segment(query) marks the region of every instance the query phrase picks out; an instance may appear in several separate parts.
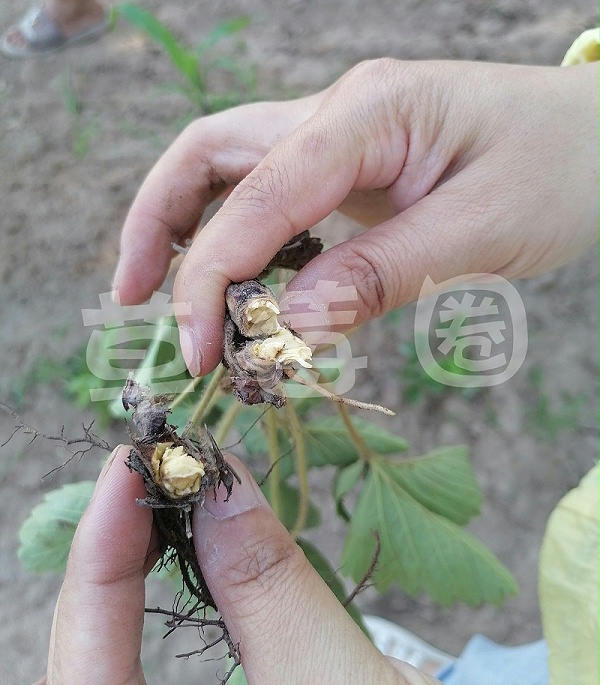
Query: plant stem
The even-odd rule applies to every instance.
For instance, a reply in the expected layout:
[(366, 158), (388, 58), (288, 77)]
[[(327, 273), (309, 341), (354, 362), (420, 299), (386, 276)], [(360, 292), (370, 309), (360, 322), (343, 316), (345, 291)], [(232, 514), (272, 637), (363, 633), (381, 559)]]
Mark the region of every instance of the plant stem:
[(201, 381), (201, 377), (194, 377), (188, 384), (182, 392), (178, 394), (170, 405), (170, 409), (172, 410), (182, 402), (187, 394), (193, 392)]
[(213, 373), (212, 377), (200, 400), (196, 406), (190, 420), (192, 426), (196, 426), (200, 424), (205, 415), (212, 406), (217, 396), (219, 389), (220, 382), (226, 372), (225, 366), (220, 365)]
[(232, 427), (236, 417), (243, 405), (233, 397), (231, 403), (221, 418), (215, 429), (214, 438), (217, 444), (219, 445), (224, 441)]
[(352, 422), (348, 409), (342, 404), (337, 404), (336, 406), (348, 433), (361, 458), (366, 462), (368, 462), (372, 459), (373, 454), (363, 438), (357, 430)]
[(307, 473), (307, 459), (303, 431), (292, 401), (287, 400), (286, 407), (289, 423), (290, 432), (294, 443), (296, 455), (296, 465), (299, 482), (299, 503), (297, 519), (294, 526), (290, 532), (293, 538), (297, 538), (304, 528), (308, 512), (309, 498), (309, 489)]
[(269, 406), (266, 412), (265, 416), (269, 453), (270, 472), (269, 489), (271, 506), (277, 517), (280, 518), (281, 508), (280, 483), (279, 450), (279, 443), (277, 429), (277, 419), (274, 406)]

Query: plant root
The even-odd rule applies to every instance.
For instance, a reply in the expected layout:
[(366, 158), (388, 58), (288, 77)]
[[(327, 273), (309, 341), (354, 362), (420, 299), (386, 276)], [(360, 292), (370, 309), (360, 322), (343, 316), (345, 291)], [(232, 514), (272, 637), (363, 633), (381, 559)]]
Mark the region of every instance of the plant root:
[(381, 405), (371, 403), (367, 403), (331, 393), (321, 386), (299, 376), (295, 371), (291, 374), (288, 370), (286, 373), (287, 378), (307, 387), (330, 400), (337, 402), (343, 405), (351, 406), (356, 408), (379, 412), (389, 416), (394, 416), (395, 412)]
[(365, 589), (370, 586), (370, 581), (376, 569), (381, 549), (381, 542), (379, 533), (376, 531), (372, 531), (376, 541), (376, 546), (371, 559), (370, 565), (364, 575), (351, 592), (342, 603), (342, 607), (347, 607), (353, 602), (357, 595)]
[(152, 508), (154, 521), (159, 534), (160, 544), (165, 551), (159, 563), (164, 566), (176, 563), (180, 569), (185, 589), (189, 592), (191, 608), (184, 613), (176, 611), (176, 605), (171, 612), (157, 609), (148, 612), (166, 614), (171, 617), (167, 624), (170, 633), (177, 628), (193, 624), (203, 629), (213, 626), (221, 630), (220, 638), (186, 655), (203, 654), (211, 647), (222, 642), (227, 646), (234, 665), (220, 682), (225, 684), (240, 661), (239, 649), (232, 641), (223, 619), (206, 619), (206, 610), (217, 608), (202, 574), (196, 555), (192, 538), (191, 517), (192, 507), (202, 505), (209, 492), (214, 492), (214, 498), (220, 485), (224, 486), (228, 499), (236, 482), (241, 482), (234, 469), (227, 463), (212, 436), (206, 428), (199, 430), (187, 426), (180, 436), (168, 422), (169, 398), (151, 394), (148, 388), (141, 386), (130, 376), (124, 389), (122, 399), (126, 409), (133, 408), (132, 421), (137, 431), (135, 435), (131, 435), (133, 446), (128, 456), (127, 465), (142, 476), (148, 496), (137, 503)]
[(396, 415), (393, 411), (377, 404), (366, 403), (336, 395), (316, 384), (299, 376), (296, 367), (312, 368), (312, 352), (300, 336), (288, 326), (278, 322), (279, 305), (271, 290), (256, 279), (230, 284), (226, 291), (226, 313), (224, 328), (223, 364), (229, 370), (231, 388), (238, 399), (245, 404), (269, 403), (278, 409), (285, 405), (286, 397), (283, 381), (289, 379), (307, 387), (333, 401), (358, 408), (381, 412), (389, 416)]
[[(19, 433), (26, 435), (31, 436), (30, 445), (38, 438), (61, 443), (70, 454), (69, 458), (60, 465), (47, 473), (44, 477), (45, 478), (67, 466), (72, 460), (78, 458), (80, 459), (92, 449), (97, 448), (108, 451), (112, 451), (111, 446), (104, 440), (91, 431), (95, 421), (91, 421), (89, 425), (82, 424), (83, 435), (78, 437), (68, 437), (65, 433), (65, 429), (64, 424), (61, 428), (59, 435), (50, 435), (42, 432), (25, 423), (18, 413), (3, 403), (0, 403), (0, 410), (11, 415), (15, 422), (13, 431), (9, 437), (2, 443), (0, 443), (0, 448), (5, 446)], [(75, 445), (84, 445), (86, 446), (76, 450), (70, 448)]]

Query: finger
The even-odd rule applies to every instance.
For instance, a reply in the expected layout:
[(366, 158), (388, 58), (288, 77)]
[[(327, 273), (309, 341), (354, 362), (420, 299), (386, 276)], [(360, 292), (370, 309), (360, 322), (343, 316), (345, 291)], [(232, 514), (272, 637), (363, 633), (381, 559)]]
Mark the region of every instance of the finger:
[(194, 122), (186, 129), (152, 169), (142, 186), (131, 208), (124, 225), (121, 237), (120, 257), (113, 283), (122, 304), (136, 304), (146, 299), (162, 284), (174, 254), (172, 243), (181, 243), (195, 231), (207, 206), (218, 197), (246, 176), (264, 157), (277, 141), (295, 128), (300, 122), (313, 99), (307, 98), (300, 102), (258, 103), (233, 109)]
[[(330, 330), (343, 330), (358, 325), (417, 299), (428, 277), (436, 284), (454, 278), (476, 273), (502, 273), (507, 277), (518, 277), (530, 272), (529, 265), (514, 266), (520, 255), (533, 253), (525, 247), (527, 235), (522, 229), (522, 223), (536, 220), (536, 216), (527, 217), (525, 211), (513, 212), (514, 195), (505, 191), (501, 197), (495, 190), (501, 182), (488, 169), (495, 162), (484, 158), (390, 220), (319, 255), (297, 274), (287, 287), (286, 297), (294, 301), (296, 292), (310, 293), (311, 308), (326, 312)], [(352, 317), (336, 315), (335, 310), (352, 311)], [(347, 294), (343, 303), (337, 303), (344, 287)], [(481, 167), (488, 167), (485, 173), (486, 181), (482, 182)], [(479, 202), (471, 202), (475, 187)]]
[(281, 247), (295, 235), (313, 226), (336, 209), (353, 190), (372, 190), (390, 185), (402, 169), (407, 144), (403, 136), (384, 127), (381, 131), (369, 129), (376, 127), (377, 113), (373, 112), (368, 120), (358, 112), (362, 105), (351, 98), (341, 100), (332, 96), (316, 113), (269, 153), (265, 158), (232, 192), (221, 209), (199, 234), (182, 264), (175, 280), (174, 300), (191, 305), (191, 312), (177, 319), (183, 329), (182, 351), (192, 375), (210, 372), (221, 359), (224, 292), (229, 283), (256, 277)]
[[(336, 208), (350, 191), (356, 179), (357, 165), (342, 164), (349, 154), (348, 145), (336, 141), (320, 142), (313, 137), (313, 123), (308, 131), (293, 135), (268, 155), (236, 188), (213, 219), (203, 228), (183, 261), (175, 280), (174, 301), (187, 303), (191, 308), (189, 314), (177, 318), (183, 330), (181, 345), (185, 360), (192, 375), (207, 373), (215, 367), (221, 358), (225, 289), (231, 283), (256, 277), (281, 247), (296, 234), (312, 226)], [(322, 178), (333, 179), (325, 192)], [(313, 171), (319, 167), (318, 182)], [(305, 148), (306, 156), (300, 153)], [(323, 131), (323, 137), (330, 135)]]
[[(285, 298), (290, 305), (310, 301), (309, 321), (315, 319), (315, 311), (320, 312), (319, 326), (338, 331), (359, 325), (392, 309), (416, 300), (427, 277), (438, 283), (453, 277), (474, 272), (495, 272), (515, 258), (520, 249), (518, 236), (506, 243), (501, 254), (495, 240), (485, 237), (500, 233), (496, 227), (506, 220), (507, 211), (501, 205), (491, 206), (486, 213), (477, 208), (472, 211), (456, 198), (471, 196), (473, 180), (478, 174), (475, 170), (453, 179), (403, 212), (368, 231), (317, 256), (288, 284)], [(180, 270), (175, 283), (175, 300), (185, 299), (191, 306), (191, 315), (179, 318), (181, 346), (187, 365), (193, 375), (209, 372), (221, 359), (224, 304), (222, 290), (232, 281), (240, 281), (259, 273), (280, 245), (255, 251), (253, 246), (259, 241), (266, 242), (273, 233), (238, 243), (227, 252), (218, 243), (224, 240), (224, 233), (213, 238), (208, 232), (209, 225), (198, 238)], [(203, 254), (223, 254), (228, 263), (219, 265), (216, 261), (200, 265)], [(301, 312), (296, 311), (296, 329), (307, 335), (307, 326), (302, 323)], [(304, 214), (307, 227), (318, 221), (319, 216)], [(353, 292), (351, 299), (345, 294), (339, 303), (340, 294), (349, 289)], [(285, 243), (288, 233), (280, 239)]]
[(47, 680), (47, 685), (124, 685), (140, 685), (145, 683), (140, 662), (141, 637), (144, 614), (144, 569), (148, 555), (157, 545), (152, 536), (152, 515), (150, 510), (139, 506), (135, 499), (145, 497), (144, 485), (139, 475), (128, 470), (124, 463), (129, 448), (122, 446), (115, 450), (97, 485), (91, 501), (76, 531), (68, 561), (66, 574), (56, 609), (52, 631)]
[(204, 576), (234, 642), (239, 645), (243, 667), (250, 685), (272, 685), (287, 682), (312, 684), (330, 682), (358, 683), (363, 682), (409, 682), (398, 677), (393, 667), (376, 649), (352, 620), (325, 583), (309, 563), (299, 547), (273, 513), (252, 477), (239, 461), (231, 459), (242, 480), (241, 485), (235, 485), (230, 499), (225, 503), (223, 491), (219, 490), (216, 501), (208, 497), (203, 508), (195, 509), (193, 521), (194, 542)]

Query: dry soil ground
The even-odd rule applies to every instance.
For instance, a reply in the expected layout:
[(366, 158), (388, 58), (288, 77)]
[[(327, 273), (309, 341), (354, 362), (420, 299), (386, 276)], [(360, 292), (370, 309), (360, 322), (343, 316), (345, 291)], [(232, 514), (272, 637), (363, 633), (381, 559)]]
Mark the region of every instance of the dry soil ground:
[[(166, 56), (122, 21), (111, 34), (94, 44), (37, 61), (0, 63), (0, 339), (1, 399), (9, 400), (27, 372), (42, 360), (63, 359), (87, 341), (90, 332), (82, 326), (81, 308), (97, 307), (99, 293), (107, 291), (117, 256), (119, 229), (132, 198), (152, 163), (177, 133), (189, 109), (187, 100), (163, 85), (179, 81)], [(456, 394), (437, 399), (426, 395), (415, 408), (402, 399), (397, 347), (401, 338), (410, 338), (413, 312), (409, 307), (401, 323), (378, 322), (356, 340), (356, 352), (369, 355), (369, 368), (361, 373), (359, 395), (399, 408), (395, 429), (408, 438), (417, 454), (442, 444), (467, 442), (486, 498), (483, 512), (470, 528), (490, 545), (516, 575), (522, 592), (502, 609), (437, 608), (424, 598), (410, 598), (397, 589), (384, 600), (368, 592), (362, 599), (364, 609), (390, 618), (444, 650), (457, 654), (474, 630), (514, 645), (541, 636), (536, 596), (536, 562), (545, 522), (555, 503), (595, 461), (598, 441), (593, 427), (597, 401), (597, 261), (592, 252), (568, 267), (518, 286), (527, 307), (530, 327), (530, 348), (524, 369), (512, 380), (471, 403)], [(387, 55), (408, 59), (446, 58), (556, 65), (577, 32), (597, 22), (597, 5), (587, 0), (501, 0), (407, 1), (225, 0), (220, 3), (147, 0), (143, 3), (191, 44), (219, 21), (242, 13), (253, 18), (243, 37), (225, 46), (241, 62), (257, 65), (260, 93), (276, 96), (307, 93), (325, 86), (359, 60)], [(99, 459), (90, 458), (69, 467), (50, 480), (41, 477), (64, 458), (54, 446), (37, 442), (30, 446), (16, 440), (0, 451), (0, 682), (7, 685), (32, 682), (43, 673), (53, 608), (60, 582), (59, 577), (25, 573), (16, 557), (18, 527), (44, 493), (64, 482), (96, 477)], [(71, 432), (92, 415), (67, 402), (53, 385), (32, 385), (20, 410), (30, 423), (52, 433), (64, 423)], [(175, 660), (172, 655), (188, 646), (187, 642), (161, 641), (159, 621), (148, 622), (145, 656), (150, 682), (197, 683), (200, 664)], [(340, 530), (334, 520), (318, 534), (334, 562), (341, 546)], [(540, 367), (553, 415), (541, 415), (541, 394), (527, 378), (532, 366)], [(24, 3), (0, 2), (0, 26), (7, 26), (24, 8)], [(348, 229), (340, 219), (331, 219), (326, 234), (345, 235)], [(164, 590), (152, 586), (148, 603), (165, 602)], [(11, 421), (0, 415), (0, 441), (11, 432)], [(553, 441), (539, 438), (549, 423), (559, 427)], [(75, 93), (79, 107), (69, 107), (69, 94)], [(120, 439), (116, 427), (107, 434), (114, 443)], [(538, 420), (531, 423), (526, 417), (538, 407)], [(582, 396), (583, 404), (564, 398)]]

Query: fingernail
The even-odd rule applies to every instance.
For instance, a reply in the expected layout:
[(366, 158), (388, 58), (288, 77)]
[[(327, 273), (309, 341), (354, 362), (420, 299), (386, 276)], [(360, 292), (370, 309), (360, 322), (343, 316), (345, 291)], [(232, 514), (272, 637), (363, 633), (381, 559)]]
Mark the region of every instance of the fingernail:
[(111, 286), (111, 296), (114, 302), (120, 305), (119, 290), (121, 282), (121, 275), (122, 271), (120, 261), (119, 262), (115, 270), (112, 281)]
[(226, 489), (221, 485), (217, 491), (215, 499), (214, 492), (210, 492), (207, 496), (203, 506), (205, 511), (214, 518), (220, 520), (231, 518), (266, 503), (266, 500), (253, 478), (247, 474), (241, 474), (241, 483), (234, 482), (231, 494), (228, 500)]
[(197, 338), (193, 330), (186, 326), (180, 326), (179, 331), (181, 352), (187, 367), (191, 375), (195, 377), (200, 374), (201, 366), (201, 354)]

